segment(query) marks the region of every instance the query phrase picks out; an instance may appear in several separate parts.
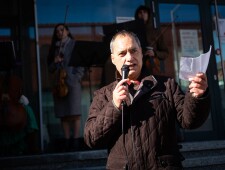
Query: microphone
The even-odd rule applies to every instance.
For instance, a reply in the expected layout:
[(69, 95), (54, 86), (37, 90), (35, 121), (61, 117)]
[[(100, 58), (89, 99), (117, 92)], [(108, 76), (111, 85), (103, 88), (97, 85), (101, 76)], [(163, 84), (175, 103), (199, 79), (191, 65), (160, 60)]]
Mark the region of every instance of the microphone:
[[(124, 64), (121, 69), (122, 75), (122, 79), (127, 79), (129, 71), (129, 65), (126, 65)], [(122, 104), (123, 107), (126, 103), (125, 101), (122, 101), (121, 105)], [(125, 84), (123, 85), (128, 85), (126, 84)]]
[(126, 65), (124, 64), (121, 69), (122, 75), (122, 79), (127, 79), (129, 71), (129, 65)]

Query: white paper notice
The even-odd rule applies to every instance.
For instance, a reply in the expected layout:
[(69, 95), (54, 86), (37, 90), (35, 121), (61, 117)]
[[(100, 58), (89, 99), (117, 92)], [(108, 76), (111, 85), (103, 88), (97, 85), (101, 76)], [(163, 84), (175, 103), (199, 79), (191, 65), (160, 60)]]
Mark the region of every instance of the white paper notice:
[(209, 61), (210, 56), (211, 52), (211, 45), (210, 48), (208, 52), (200, 55), (199, 57), (181, 57), (180, 60), (180, 67), (179, 78), (184, 80), (188, 80), (189, 78), (194, 77), (197, 73), (201, 72), (205, 73), (206, 72)]

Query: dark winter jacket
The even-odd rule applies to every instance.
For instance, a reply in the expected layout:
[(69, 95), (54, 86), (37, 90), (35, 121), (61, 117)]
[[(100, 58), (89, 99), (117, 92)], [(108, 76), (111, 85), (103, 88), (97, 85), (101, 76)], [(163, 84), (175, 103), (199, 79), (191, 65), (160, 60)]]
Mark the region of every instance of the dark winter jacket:
[(120, 110), (113, 105), (112, 98), (112, 93), (118, 81), (114, 82), (103, 88), (95, 92), (95, 96), (91, 105), (89, 114), (84, 131), (84, 140), (91, 148), (103, 147), (107, 147), (109, 155), (108, 154), (107, 169), (113, 169), (117, 170), (126, 168), (134, 170), (170, 169), (182, 169), (181, 161), (182, 160), (177, 143), (176, 126), (176, 120), (182, 128), (193, 129), (202, 125), (208, 117), (210, 105), (209, 95), (207, 91), (201, 98), (194, 98), (188, 91), (185, 96), (173, 78), (159, 77), (148, 76), (142, 80), (138, 90), (133, 98), (132, 96), (129, 101), (126, 101), (127, 106), (124, 106), (123, 112), (124, 118), (122, 134), (122, 114)]

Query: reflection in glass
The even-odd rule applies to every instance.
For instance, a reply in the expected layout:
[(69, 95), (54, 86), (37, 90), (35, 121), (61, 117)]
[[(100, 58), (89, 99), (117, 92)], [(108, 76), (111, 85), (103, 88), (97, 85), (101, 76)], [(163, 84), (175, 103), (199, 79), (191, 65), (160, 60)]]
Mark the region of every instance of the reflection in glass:
[(225, 87), (224, 80), (224, 76), (225, 54), (225, 6), (215, 6), (215, 4), (211, 6), (212, 15), (213, 19), (213, 36), (215, 52), (216, 61), (216, 65), (218, 72), (218, 76), (217, 74), (219, 86), (220, 90), (223, 113), (225, 113), (225, 100), (224, 85)]

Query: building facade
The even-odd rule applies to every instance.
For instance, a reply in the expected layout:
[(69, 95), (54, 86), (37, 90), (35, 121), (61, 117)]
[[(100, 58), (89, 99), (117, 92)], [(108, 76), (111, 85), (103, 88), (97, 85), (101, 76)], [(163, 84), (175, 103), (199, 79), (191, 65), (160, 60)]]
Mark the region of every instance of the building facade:
[[(173, 77), (177, 80), (185, 91), (188, 83), (179, 79), (179, 68), (180, 58), (187, 55), (197, 57), (201, 54), (208, 52), (211, 45), (212, 48), (207, 71), (207, 74), (211, 99), (211, 111), (207, 120), (203, 126), (193, 131), (183, 130), (178, 130), (182, 141), (197, 141), (225, 139), (224, 127), (225, 113), (225, 74), (224, 70), (225, 58), (225, 3), (221, 0), (216, 1), (202, 0), (178, 0), (174, 1), (158, 0), (121, 1), (110, 1), (104, 2), (96, 0), (96, 3), (85, 1), (79, 3), (71, 0), (66, 2), (37, 0), (38, 1), (26, 0), (8, 0), (0, 6), (0, 42), (12, 41), (14, 45), (16, 66), (13, 70), (23, 81), (23, 94), (28, 98), (38, 124), (37, 146), (42, 153), (55, 152), (59, 151), (55, 146), (57, 142), (62, 136), (62, 132), (59, 120), (54, 117), (53, 108), (53, 102), (47, 68), (47, 56), (55, 23), (66, 23), (77, 41), (94, 42), (104, 42), (105, 37), (103, 28), (107, 25), (114, 24), (120, 19), (133, 19), (136, 8), (140, 5), (148, 5), (152, 10), (155, 27), (160, 27), (162, 34), (165, 38), (165, 42), (169, 49), (169, 56), (164, 63), (164, 74)], [(85, 74), (82, 80), (82, 119), (81, 126), (83, 127), (87, 117), (88, 111), (94, 90), (99, 88), (106, 83), (114, 79), (114, 69), (109, 60), (109, 56), (105, 56), (99, 64), (87, 65)], [(81, 127), (80, 135), (82, 139), (83, 131)], [(69, 3), (69, 11), (65, 10)]]

